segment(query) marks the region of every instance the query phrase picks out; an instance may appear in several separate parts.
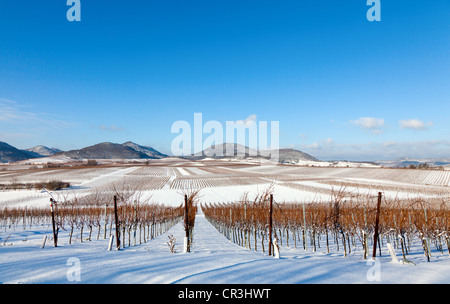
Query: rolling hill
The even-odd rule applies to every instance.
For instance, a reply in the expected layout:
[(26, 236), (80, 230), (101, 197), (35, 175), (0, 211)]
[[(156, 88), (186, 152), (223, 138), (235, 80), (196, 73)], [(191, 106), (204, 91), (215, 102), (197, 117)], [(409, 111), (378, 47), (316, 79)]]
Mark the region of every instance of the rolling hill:
[(56, 153), (55, 156), (59, 156), (60, 155), (72, 158), (79, 159), (156, 159), (163, 158), (167, 156), (159, 152), (150, 147), (141, 146), (131, 142), (127, 142), (123, 144), (120, 144), (108, 142), (104, 142), (95, 145), (83, 148), (82, 149)]
[[(243, 145), (231, 143), (226, 143), (217, 145), (211, 147), (193, 155), (183, 157), (192, 160), (199, 160), (207, 158), (219, 159), (234, 158), (246, 159), (251, 158), (256, 159), (260, 158), (265, 159), (270, 159), (270, 153), (274, 153), (274, 150), (267, 150), (265, 154)], [(318, 159), (308, 154), (298, 150), (290, 149), (279, 149), (279, 162), (284, 163), (288, 162), (291, 163), (297, 163), (300, 161), (319, 161)]]
[(32, 154), (26, 151), (22, 150), (20, 150), (4, 142), (0, 142), (0, 163), (6, 163), (24, 160), (32, 158), (36, 158)]
[(50, 156), (56, 153), (61, 152), (63, 152), (59, 149), (55, 148), (49, 148), (45, 146), (41, 145), (24, 150), (26, 151), (33, 156), (37, 158), (45, 157)]

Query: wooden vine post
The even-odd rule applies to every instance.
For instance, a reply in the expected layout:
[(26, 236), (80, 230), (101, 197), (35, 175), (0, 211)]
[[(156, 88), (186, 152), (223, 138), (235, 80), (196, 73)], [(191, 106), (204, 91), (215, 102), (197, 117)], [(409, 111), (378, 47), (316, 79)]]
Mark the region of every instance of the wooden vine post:
[(273, 207), (273, 194), (270, 194), (269, 209), (269, 256), (272, 255), (272, 225)]
[(117, 204), (117, 198), (118, 197), (114, 196), (114, 205), (115, 223), (115, 228), (116, 244), (117, 250), (120, 250), (120, 246), (119, 231), (119, 223), (118, 219)]
[(244, 202), (244, 221), (245, 225), (244, 230), (245, 231), (244, 235), (245, 239), (244, 240), (244, 244), (245, 248), (248, 248), (248, 237), (247, 232), (248, 234), (247, 223), (247, 204), (248, 203)]
[(186, 193), (185, 195), (185, 238), (184, 243), (185, 241), (184, 248), (185, 246), (184, 250), (186, 253), (190, 252), (189, 239), (189, 221), (188, 210), (189, 212), (188, 203), (188, 199)]
[(373, 254), (372, 256), (374, 260), (376, 257), (376, 252), (377, 244), (379, 233), (379, 223), (381, 207), (382, 193), (380, 192), (379, 191), (378, 196), (377, 210), (376, 217), (375, 228), (374, 237)]
[(54, 204), (56, 208), (56, 202), (52, 199), (54, 198), (50, 198), (51, 213), (52, 217), (52, 225), (53, 231), (54, 247), (57, 247), (57, 237), (55, 225), (55, 217), (54, 215), (55, 211)]

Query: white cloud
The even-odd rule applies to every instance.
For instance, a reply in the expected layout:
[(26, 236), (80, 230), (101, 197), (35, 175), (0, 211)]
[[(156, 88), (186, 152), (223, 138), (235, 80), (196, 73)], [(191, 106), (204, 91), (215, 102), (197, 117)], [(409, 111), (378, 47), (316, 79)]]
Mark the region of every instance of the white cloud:
[(320, 150), (331, 150), (335, 144), (334, 140), (331, 138), (329, 138), (325, 140), (321, 140), (320, 142), (313, 142), (312, 144), (304, 145), (301, 146), (301, 149)]
[(385, 123), (384, 119), (380, 118), (368, 117), (362, 117), (357, 120), (354, 120), (350, 121), (351, 124), (362, 127), (364, 129), (372, 131), (374, 134), (378, 134), (382, 133), (381, 128), (383, 128)]
[(70, 127), (74, 124), (58, 117), (42, 111), (36, 111), (33, 106), (3, 98), (0, 98), (0, 123), (6, 124), (10, 127), (16, 126), (27, 127), (31, 130), (35, 130), (37, 128), (48, 128), (52, 129), (57, 128), (65, 128)]
[(0, 98), (0, 121), (7, 122), (17, 122), (18, 120), (27, 121), (33, 120), (36, 119), (36, 114), (28, 111), (24, 111), (23, 106), (19, 105), (14, 101), (6, 99)]
[(332, 160), (336, 159), (347, 160), (373, 161), (378, 160), (390, 160), (403, 157), (416, 158), (437, 158), (448, 157), (448, 152), (450, 148), (450, 141), (446, 140), (426, 140), (428, 141), (405, 142), (389, 141), (378, 143), (371, 142), (356, 144), (334, 144), (333, 146), (327, 147), (325, 145), (321, 145), (321, 149), (307, 151), (308, 147), (304, 146), (299, 147), (301, 151), (302, 148), (307, 150), (305, 152), (309, 153), (318, 158), (324, 160)]
[(242, 123), (246, 126), (250, 126), (252, 122), (253, 123), (256, 123), (257, 121), (257, 116), (256, 114), (252, 114), (250, 115), (244, 120), (239, 120), (235, 122), (238, 123)]
[(319, 143), (315, 142), (311, 144), (306, 146), (306, 148), (311, 149), (321, 149), (321, 145)]
[(395, 141), (388, 141), (383, 143), (383, 147), (387, 148), (390, 147), (397, 145), (397, 142)]
[(401, 129), (405, 129), (422, 130), (426, 130), (428, 125), (429, 126), (432, 125), (432, 122), (425, 123), (422, 121), (418, 119), (411, 119), (407, 120), (400, 120), (399, 123)]

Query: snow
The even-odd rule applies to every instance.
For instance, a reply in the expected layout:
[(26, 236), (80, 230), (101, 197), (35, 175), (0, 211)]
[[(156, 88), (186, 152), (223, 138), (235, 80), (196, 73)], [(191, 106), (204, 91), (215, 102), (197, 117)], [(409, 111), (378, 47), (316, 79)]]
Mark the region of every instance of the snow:
[[(57, 200), (64, 197), (68, 198), (75, 197), (80, 197), (89, 194), (91, 190), (123, 180), (127, 174), (137, 169), (134, 167), (124, 168), (120, 167), (118, 168), (113, 168), (99, 169), (100, 173), (98, 174), (88, 174), (84, 175), (82, 180), (77, 184), (72, 184), (72, 187), (60, 191), (50, 192), (39, 190), (22, 190), (6, 191), (0, 192), (0, 207), (4, 206), (17, 207), (31, 206), (35, 207), (44, 206), (48, 206), (50, 197), (52, 197)], [(61, 179), (69, 177), (68, 173), (62, 169), (60, 170), (53, 170), (53, 176), (57, 176), (60, 172), (64, 172), (66, 174), (61, 174)], [(39, 173), (32, 173), (31, 178), (37, 178), (34, 176), (46, 174), (45, 172)], [(76, 181), (80, 177), (75, 177)], [(40, 180), (35, 179), (33, 182)], [(30, 174), (26, 177), (30, 178)], [(48, 178), (49, 181), (52, 178)]]
[(381, 166), (382, 165), (378, 165), (369, 163), (359, 162), (337, 161), (332, 162), (326, 161), (314, 161), (304, 160), (300, 160), (296, 163), (296, 165), (303, 166), (324, 167), (347, 168), (380, 168)]
[[(201, 189), (199, 195), (203, 202), (218, 202), (222, 203), (227, 202), (235, 202), (240, 200), (246, 192), (248, 195), (248, 199), (252, 200), (260, 193), (269, 187), (271, 185), (269, 182), (265, 184), (234, 186), (207, 188)], [(290, 188), (280, 185), (274, 185), (274, 196), (278, 202), (282, 202), (286, 201), (293, 202), (315, 201), (319, 199), (325, 200), (329, 200), (330, 196), (324, 194), (314, 193)], [(183, 193), (183, 190), (166, 189), (143, 191), (142, 198), (151, 198), (150, 203), (164, 203), (165, 205), (178, 206), (182, 203), (182, 197), (179, 193)]]
[(26, 164), (39, 165), (51, 163), (59, 163), (76, 162), (76, 160), (72, 159), (72, 158), (60, 155), (57, 156), (53, 155), (52, 156), (30, 159), (16, 162), (16, 164)]
[[(194, 229), (194, 242), (190, 253), (183, 253), (184, 230), (181, 221), (167, 232), (148, 242), (118, 250), (107, 251), (108, 239), (95, 240), (80, 242), (79, 231), (75, 232), (72, 244), (68, 244), (68, 231), (61, 230), (57, 249), (52, 246), (52, 225), (36, 226), (23, 230), (21, 223), (15, 229), (0, 227), (0, 283), (70, 283), (73, 261), (80, 263), (80, 283), (227, 283), (250, 284), (313, 283), (450, 283), (450, 260), (448, 251), (441, 252), (433, 251), (431, 261), (427, 263), (420, 244), (414, 244), (408, 259), (416, 264), (393, 263), (386, 245), (382, 250), (382, 257), (375, 262), (364, 260), (361, 248), (353, 248), (346, 258), (342, 252), (331, 248), (331, 253), (327, 254), (324, 246), (315, 253), (310, 247), (305, 251), (300, 244), (295, 249), (291, 240), (288, 248), (284, 241), (280, 250), (280, 258), (276, 259), (262, 252), (246, 249), (231, 242), (221, 234), (208, 222), (199, 208)], [(178, 207), (183, 201), (183, 190), (170, 188), (172, 182), (179, 178), (223, 178), (224, 182), (230, 182), (234, 177), (248, 180), (259, 179), (268, 182), (240, 185), (232, 185), (202, 188), (200, 192), (200, 202), (236, 202), (246, 193), (250, 200), (270, 185), (275, 179), (274, 196), (277, 202), (289, 201), (304, 202), (330, 199), (330, 195), (286, 187), (282, 178), (287, 176), (289, 182), (318, 188), (329, 189), (330, 185), (304, 179), (308, 177), (342, 179), (349, 181), (372, 182), (389, 185), (412, 185), (404, 181), (395, 181), (379, 179), (386, 172), (398, 172), (384, 169), (332, 168), (303, 168), (295, 166), (278, 166), (271, 164), (247, 167), (217, 166), (217, 161), (208, 169), (208, 162), (202, 162), (205, 166), (200, 169), (192, 168), (190, 163), (174, 159), (170, 161), (160, 161), (154, 172), (169, 177), (167, 183), (160, 189), (143, 191), (142, 199), (150, 198), (150, 203), (161, 203)], [(52, 195), (86, 195), (98, 189), (107, 189), (110, 185), (143, 173), (150, 174), (153, 167), (119, 167), (113, 168), (95, 168), (91, 171), (53, 170), (54, 174), (70, 177), (78, 181), (71, 190), (57, 191)], [(0, 191), (0, 206), (49, 206), (49, 193), (31, 190)], [(176, 239), (176, 253), (171, 253), (167, 241), (171, 233)], [(49, 236), (45, 248), (40, 248), (44, 235)], [(42, 173), (27, 177), (33, 179), (46, 175)], [(400, 194), (386, 191), (385, 195), (397, 196)], [(397, 256), (401, 262), (401, 252), (397, 250)], [(363, 191), (350, 186), (348, 190)], [(175, 175), (174, 170), (178, 170), (182, 175)]]
[[(108, 239), (94, 240), (90, 242), (67, 244), (67, 236), (61, 235), (59, 247), (54, 248), (49, 240), (44, 250), (39, 247), (44, 234), (51, 236), (49, 227), (36, 231), (15, 231), (6, 245), (0, 247), (0, 282), (8, 284), (27, 283), (56, 283), (60, 284), (77, 283), (121, 283), (130, 284), (155, 283), (210, 284), (223, 283), (246, 284), (351, 283), (450, 283), (450, 260), (448, 256), (434, 255), (431, 263), (427, 263), (420, 255), (412, 257), (417, 266), (392, 263), (389, 255), (386, 251), (376, 262), (363, 260), (361, 250), (346, 257), (341, 253), (336, 252), (328, 254), (284, 247), (281, 248), (280, 259), (276, 259), (260, 251), (256, 252), (239, 246), (231, 242), (222, 235), (208, 222), (200, 211), (196, 218), (192, 248), (190, 253), (183, 253), (183, 244), (184, 230), (180, 222), (167, 232), (146, 243), (119, 250), (107, 251)], [(169, 233), (176, 237), (176, 253), (171, 253), (167, 244)], [(79, 264), (79, 277), (74, 276), (75, 261)], [(73, 278), (80, 280), (72, 282)]]
[(182, 175), (190, 175), (189, 171), (188, 173), (184, 168), (177, 168), (178, 170), (181, 174)]

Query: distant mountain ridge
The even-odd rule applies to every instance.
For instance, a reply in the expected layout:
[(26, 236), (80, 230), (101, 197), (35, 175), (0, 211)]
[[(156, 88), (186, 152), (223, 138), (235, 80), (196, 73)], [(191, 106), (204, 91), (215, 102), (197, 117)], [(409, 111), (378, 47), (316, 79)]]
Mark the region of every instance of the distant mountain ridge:
[[(264, 159), (270, 159), (270, 153), (275, 153), (275, 150), (267, 150), (262, 153), (243, 145), (232, 143), (226, 143), (224, 144), (214, 145), (198, 153), (183, 157), (192, 160), (199, 160), (207, 158), (217, 159), (236, 158), (249, 159), (247, 158)], [(279, 149), (278, 152), (279, 163), (297, 163), (300, 161), (319, 161), (318, 159), (304, 152), (293, 149)]]
[(37, 158), (50, 156), (56, 153), (61, 152), (63, 152), (59, 149), (55, 148), (49, 148), (45, 146), (41, 145), (39, 145), (25, 150), (23, 151), (25, 151)]
[(6, 163), (20, 161), (37, 158), (43, 158), (53, 156), (64, 156), (77, 159), (160, 159), (168, 156), (150, 147), (139, 145), (129, 141), (127, 143), (121, 144), (106, 142), (83, 148), (78, 150), (64, 151), (54, 148), (50, 148), (41, 145), (24, 150), (18, 149), (4, 142), (0, 142), (0, 163)]
[(151, 147), (141, 146), (131, 142), (127, 142), (123, 144), (120, 144), (108, 142), (104, 142), (95, 145), (83, 148), (82, 149), (56, 153), (53, 155), (58, 156), (60, 155), (72, 158), (81, 159), (158, 159), (166, 157), (167, 155), (161, 153)]
[(320, 160), (313, 156), (307, 153), (303, 152), (299, 150), (291, 149), (280, 149), (279, 151), (279, 155), (280, 163), (297, 163), (300, 161), (305, 161), (320, 162)]
[(168, 156), (158, 151), (151, 147), (146, 146), (142, 146), (134, 143), (130, 141), (129, 141), (121, 145), (127, 146), (139, 152), (141, 152), (147, 155), (151, 158), (152, 158), (158, 159), (163, 158)]
[(450, 167), (450, 158), (409, 158), (405, 157), (407, 158), (400, 158), (392, 160), (387, 160), (375, 161), (379, 164), (386, 167), (408, 167), (412, 165), (417, 166), (422, 164), (427, 164), (433, 167), (438, 167), (442, 166), (446, 167)]
[[(63, 156), (75, 159), (160, 159), (168, 156), (149, 146), (142, 146), (129, 141), (122, 144), (109, 142), (105, 142), (75, 150), (65, 151), (40, 145), (35, 147), (24, 150), (20, 150), (4, 142), (0, 142), (0, 162), (12, 162), (26, 160), (36, 158), (43, 158), (51, 156)], [(270, 159), (270, 153), (278, 152), (279, 163), (286, 163), (297, 164), (301, 161), (319, 161), (318, 159), (302, 151), (291, 149), (268, 150), (263, 153), (242, 145), (233, 143), (226, 143), (224, 144), (215, 145), (196, 154), (183, 157), (190, 160), (199, 160), (207, 158), (220, 159), (232, 158), (251, 159)]]
[(32, 158), (36, 158), (27, 151), (21, 150), (20, 150), (4, 142), (0, 142), (0, 163), (6, 163), (24, 160)]

